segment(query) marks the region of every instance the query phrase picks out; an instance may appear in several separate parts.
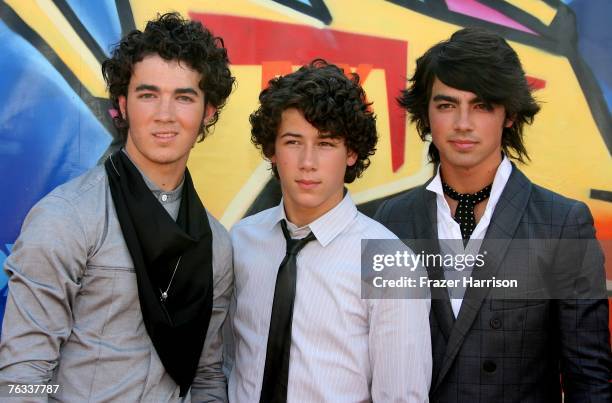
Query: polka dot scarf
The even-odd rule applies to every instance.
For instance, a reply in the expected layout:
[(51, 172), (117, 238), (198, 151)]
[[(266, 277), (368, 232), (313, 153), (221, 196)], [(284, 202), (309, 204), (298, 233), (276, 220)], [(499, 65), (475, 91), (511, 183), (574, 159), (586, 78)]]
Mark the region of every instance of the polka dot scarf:
[(476, 225), (476, 220), (474, 212), (474, 209), (477, 204), (485, 200), (490, 196), (492, 185), (489, 185), (477, 192), (472, 194), (461, 194), (456, 191), (447, 184), (443, 182), (442, 184), (444, 193), (445, 194), (454, 200), (458, 201), (458, 205), (455, 213), (454, 220), (460, 224), (461, 233), (465, 244), (469, 239)]

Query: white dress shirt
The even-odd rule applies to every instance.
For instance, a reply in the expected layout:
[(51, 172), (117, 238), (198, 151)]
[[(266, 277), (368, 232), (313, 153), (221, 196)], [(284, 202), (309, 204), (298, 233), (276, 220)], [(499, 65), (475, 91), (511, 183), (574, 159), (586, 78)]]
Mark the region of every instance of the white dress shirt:
[[(493, 181), (490, 195), (487, 202), (484, 214), (480, 219), (471, 235), (467, 245), (464, 250), (462, 242), (452, 243), (441, 243), (441, 253), (460, 254), (466, 253), (477, 254), (479, 250), (489, 225), (494, 210), (512, 172), (512, 165), (505, 154), (497, 170)], [(426, 188), (428, 190), (436, 193), (437, 215), (437, 225), (438, 239), (445, 240), (449, 240), (454, 239), (461, 240), (462, 236), (459, 223), (456, 222), (452, 216), (450, 208), (444, 196), (440, 171), (439, 166), (435, 176)], [(459, 298), (451, 298), (451, 304), (455, 317), (457, 317), (463, 300)], [(470, 266), (462, 270), (471, 270)]]
[[(380, 224), (358, 212), (348, 193), (339, 204), (320, 218), (303, 228), (288, 225), (294, 237), (299, 238), (312, 231), (317, 239), (307, 244), (297, 256), (297, 283), (293, 315), (287, 400), (291, 402), (427, 402), (432, 369), (429, 324), (429, 299), (390, 299), (368, 300), (361, 298), (361, 239), (398, 239)], [(260, 396), (265, 363), (268, 333), (278, 267), (285, 255), (285, 243), (280, 224), (285, 215), (282, 203), (278, 206), (244, 219), (231, 229), (234, 254), (236, 308), (232, 319), (235, 344), (235, 363), (229, 379), (229, 396), (231, 402), (257, 402)]]

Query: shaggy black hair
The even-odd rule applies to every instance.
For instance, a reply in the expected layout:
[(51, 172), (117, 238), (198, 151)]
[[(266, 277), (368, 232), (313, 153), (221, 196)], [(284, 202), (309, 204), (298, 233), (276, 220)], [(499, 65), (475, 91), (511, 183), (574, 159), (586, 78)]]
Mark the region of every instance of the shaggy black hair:
[[(177, 60), (202, 74), (199, 86), (205, 95), (205, 102), (216, 108), (214, 115), (201, 127), (198, 141), (202, 141), (213, 125), (217, 122), (219, 114), (232, 90), (235, 80), (228, 67), (229, 62), (222, 38), (213, 36), (200, 22), (186, 20), (177, 13), (166, 13), (153, 20), (148, 22), (144, 31), (134, 30), (125, 36), (113, 49), (111, 58), (104, 61), (102, 65), (102, 73), (107, 85), (113, 107), (119, 112), (118, 97), (127, 96), (128, 88), (135, 64), (143, 60), (146, 56), (156, 54), (166, 60)], [(124, 143), (127, 138), (128, 123), (119, 113), (114, 119), (114, 123)]]
[[(250, 117), (251, 128), (251, 142), (261, 150), (265, 157), (272, 157), (275, 152), (274, 147), (283, 111), (290, 108), (295, 108), (303, 113), (305, 119), (320, 132), (343, 139), (347, 148), (357, 154), (357, 162), (352, 166), (347, 166), (344, 183), (352, 183), (370, 164), (369, 157), (374, 154), (378, 138), (376, 129), (375, 118), (366, 100), (366, 96), (359, 83), (359, 76), (353, 73), (349, 79), (341, 69), (321, 59), (317, 59), (290, 74), (270, 80), (269, 87), (263, 90), (259, 96), (260, 106)], [(278, 173), (273, 163), (272, 170), (278, 179)]]
[[(428, 50), (424, 55), (417, 59), (416, 71), (410, 81), (410, 87), (402, 92), (397, 102), (409, 112), (411, 122), (415, 123), (421, 139), (425, 140), (430, 133), (428, 109), (433, 81), (437, 78), (446, 85), (464, 91), (472, 92), (485, 102), (504, 106), (507, 118), (513, 121), (512, 126), (503, 128), (502, 137), (502, 150), (509, 156), (523, 163), (529, 157), (523, 142), (523, 126), (532, 123), (540, 108), (533, 97), (517, 54), (500, 35), (479, 28), (465, 28), (456, 32), (447, 40), (437, 44)], [(429, 149), (430, 160), (436, 163), (440, 161), (439, 151), (432, 142)]]

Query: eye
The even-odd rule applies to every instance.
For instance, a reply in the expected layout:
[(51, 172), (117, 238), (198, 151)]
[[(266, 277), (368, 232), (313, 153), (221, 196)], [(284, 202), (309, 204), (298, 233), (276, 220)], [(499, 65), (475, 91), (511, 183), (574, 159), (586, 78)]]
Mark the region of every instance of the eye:
[(190, 103), (194, 102), (194, 99), (191, 97), (184, 95), (182, 95), (177, 97), (177, 100), (184, 103)]
[(440, 110), (444, 110), (449, 109), (454, 107), (454, 105), (450, 103), (441, 103), (436, 105), (436, 109)]
[(320, 143), (319, 141), (319, 146), (324, 147), (335, 147), (335, 143), (334, 143), (330, 141), (321, 141)]
[(481, 110), (487, 111), (491, 111), (493, 110), (493, 106), (489, 104), (485, 103), (477, 103), (476, 105), (475, 103), (475, 108)]
[(140, 99), (151, 99), (155, 98), (155, 94), (151, 93), (140, 93), (137, 98)]
[(286, 140), (284, 144), (287, 145), (298, 145), (299, 143), (299, 141), (298, 140), (290, 139), (288, 140)]

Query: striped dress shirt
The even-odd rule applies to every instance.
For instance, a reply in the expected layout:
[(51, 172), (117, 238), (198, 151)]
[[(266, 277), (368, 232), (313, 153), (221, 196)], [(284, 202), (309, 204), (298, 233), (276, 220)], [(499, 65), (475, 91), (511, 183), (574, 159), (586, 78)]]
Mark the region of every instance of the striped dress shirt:
[[(429, 324), (429, 299), (389, 299), (369, 300), (361, 298), (361, 239), (398, 239), (383, 226), (358, 212), (348, 193), (339, 204), (320, 218), (303, 228), (288, 225), (293, 237), (300, 238), (312, 231), (317, 239), (307, 244), (297, 257), (297, 283), (293, 318), (287, 400), (291, 402), (427, 402), (431, 375), (431, 350)], [(234, 250), (235, 286), (236, 306), (232, 316), (232, 327), (235, 344), (235, 359), (229, 382), (229, 397), (231, 402), (258, 402), (261, 391), (267, 343), (277, 270), (285, 254), (285, 243), (280, 224), (285, 215), (282, 204), (242, 220), (233, 227), (231, 234)]]

